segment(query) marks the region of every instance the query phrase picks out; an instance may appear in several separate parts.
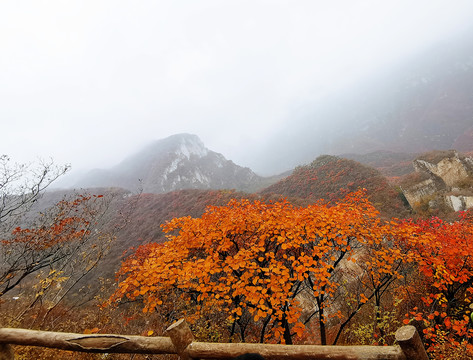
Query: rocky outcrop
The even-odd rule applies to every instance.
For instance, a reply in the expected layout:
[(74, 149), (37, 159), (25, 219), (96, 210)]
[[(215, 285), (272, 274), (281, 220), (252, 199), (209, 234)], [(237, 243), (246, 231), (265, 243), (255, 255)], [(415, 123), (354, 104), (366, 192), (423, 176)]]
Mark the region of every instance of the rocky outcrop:
[(406, 178), (401, 184), (401, 188), (409, 204), (414, 208), (427, 203), (429, 207), (436, 207), (444, 205), (455, 211), (465, 210), (469, 208), (473, 208), (473, 158), (462, 155), (453, 149), (448, 151), (439, 151), (427, 153), (415, 159), (413, 163), (416, 174)]
[(163, 193), (185, 189), (233, 189), (245, 191), (252, 191), (262, 187), (263, 179), (248, 168), (239, 166), (227, 159), (223, 155), (207, 149), (202, 142), (196, 135), (188, 134), (178, 134), (157, 141), (149, 145), (139, 152), (129, 157), (116, 166), (110, 169), (101, 169), (92, 171), (77, 183), (75, 187), (119, 187), (133, 191), (141, 190), (148, 193)]
[(425, 160), (421, 157), (414, 161), (414, 168), (418, 171), (423, 171), (440, 178), (448, 187), (452, 187), (470, 177), (473, 171), (473, 159), (464, 156), (460, 157), (457, 151), (450, 151), (440, 152), (439, 156), (446, 156), (437, 161), (439, 162)]
[(421, 182), (411, 186), (407, 188), (403, 188), (404, 195), (412, 208), (416, 204), (420, 203), (422, 200), (427, 198), (438, 192), (439, 190), (434, 180), (428, 179)]
[(459, 196), (451, 195), (447, 195), (446, 197), (447, 203), (454, 211), (458, 211), (473, 208), (473, 196), (465, 196), (461, 195)]

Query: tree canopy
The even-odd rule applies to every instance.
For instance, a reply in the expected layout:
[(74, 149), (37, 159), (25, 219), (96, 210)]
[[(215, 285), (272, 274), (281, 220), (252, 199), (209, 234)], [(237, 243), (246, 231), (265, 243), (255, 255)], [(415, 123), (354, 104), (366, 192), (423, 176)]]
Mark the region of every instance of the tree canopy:
[[(226, 206), (209, 207), (200, 218), (183, 217), (173, 219), (162, 226), (169, 239), (166, 243), (145, 245), (123, 263), (119, 273), (123, 278), (110, 301), (114, 302), (124, 297), (131, 299), (143, 298), (145, 312), (152, 312), (166, 304), (170, 295), (178, 293), (181, 298), (196, 305), (192, 309), (196, 317), (217, 310), (225, 315), (231, 337), (237, 332), (244, 341), (249, 333), (259, 333), (259, 341), (279, 341), (291, 343), (294, 336), (303, 337), (305, 328), (316, 318), (322, 344), (327, 342), (325, 324), (335, 317), (340, 332), (363, 304), (373, 297), (374, 291), (385, 284), (383, 274), (393, 275), (393, 264), (403, 255), (398, 251), (366, 251), (367, 247), (377, 248), (394, 236), (404, 236), (393, 223), (384, 223), (378, 217), (378, 213), (367, 199), (363, 191), (348, 194), (344, 200), (332, 205), (322, 202), (303, 207), (297, 207), (287, 202), (264, 203), (260, 201), (232, 200)], [(359, 282), (364, 271), (354, 271), (358, 263), (365, 263), (364, 269), (374, 275), (372, 286), (360, 286), (350, 309), (344, 315), (334, 301), (341, 292), (348, 292), (348, 282)]]

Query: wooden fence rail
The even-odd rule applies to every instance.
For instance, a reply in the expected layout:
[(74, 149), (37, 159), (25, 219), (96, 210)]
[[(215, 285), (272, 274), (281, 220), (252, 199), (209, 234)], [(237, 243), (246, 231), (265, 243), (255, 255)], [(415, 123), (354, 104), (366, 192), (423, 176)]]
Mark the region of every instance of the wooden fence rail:
[(170, 354), (178, 354), (182, 360), (199, 359), (230, 359), (246, 353), (257, 353), (269, 360), (375, 360), (429, 360), (416, 329), (412, 326), (401, 327), (396, 333), (396, 340), (399, 345), (391, 346), (337, 346), (303, 345), (252, 344), (244, 343), (213, 343), (195, 342), (191, 331), (185, 321), (181, 319), (166, 330), (169, 337), (152, 337), (106, 334), (94, 334), (88, 335), (72, 333), (66, 333), (9, 328), (0, 328), (0, 360), (14, 360), (14, 354), (10, 345), (36, 346), (83, 352), (102, 353)]

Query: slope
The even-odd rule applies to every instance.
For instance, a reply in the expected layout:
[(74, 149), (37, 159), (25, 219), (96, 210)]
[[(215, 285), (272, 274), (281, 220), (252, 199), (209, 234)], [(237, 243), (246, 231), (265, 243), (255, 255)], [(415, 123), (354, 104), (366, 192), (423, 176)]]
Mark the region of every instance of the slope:
[(398, 191), (388, 183), (387, 179), (377, 170), (359, 163), (355, 161), (328, 155), (321, 155), (309, 165), (296, 167), (293, 174), (261, 191), (261, 195), (274, 194), (279, 194), (283, 196), (301, 198), (307, 203), (314, 202), (320, 199), (324, 199), (328, 201), (335, 201), (342, 198), (349, 192), (364, 188), (373, 203), (384, 216), (394, 217), (401, 217), (406, 214), (407, 210)]

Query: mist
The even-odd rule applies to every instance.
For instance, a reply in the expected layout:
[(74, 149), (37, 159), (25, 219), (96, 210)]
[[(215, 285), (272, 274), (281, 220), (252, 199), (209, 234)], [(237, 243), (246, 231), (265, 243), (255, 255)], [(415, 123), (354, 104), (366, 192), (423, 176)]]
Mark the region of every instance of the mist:
[(236, 163), (266, 175), (277, 173), (314, 158), (322, 152), (337, 152), (334, 138), (362, 127), (352, 115), (366, 104), (375, 103), (359, 94), (372, 94), (370, 89), (382, 86), (378, 81), (398, 72), (403, 65), (434, 48), (470, 35), (473, 6), (472, 1), (333, 1), (329, 3), (321, 1), (139, 1), (11, 1), (0, 3), (0, 117), (3, 127), (0, 151), (21, 162), (33, 161), (37, 157), (52, 158), (59, 163), (70, 163), (76, 171), (112, 166), (152, 141), (181, 132), (197, 134), (209, 149), (219, 152)]

